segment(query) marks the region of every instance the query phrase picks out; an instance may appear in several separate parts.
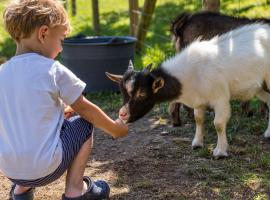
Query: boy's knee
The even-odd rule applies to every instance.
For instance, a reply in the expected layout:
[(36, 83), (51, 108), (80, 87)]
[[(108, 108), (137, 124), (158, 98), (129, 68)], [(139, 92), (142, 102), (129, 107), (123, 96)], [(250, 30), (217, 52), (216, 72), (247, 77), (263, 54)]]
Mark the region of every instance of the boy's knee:
[(90, 123), (89, 128), (89, 130), (87, 132), (85, 136), (86, 136), (85, 142), (83, 143), (88, 143), (91, 147), (93, 144), (93, 140), (94, 128)]

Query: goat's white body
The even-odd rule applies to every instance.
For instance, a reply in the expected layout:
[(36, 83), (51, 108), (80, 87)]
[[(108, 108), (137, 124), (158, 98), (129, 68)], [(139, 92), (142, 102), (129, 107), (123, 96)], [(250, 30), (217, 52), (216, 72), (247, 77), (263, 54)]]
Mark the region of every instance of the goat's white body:
[(264, 25), (257, 24), (253, 25), (249, 25), (215, 38), (209, 41), (196, 41), (189, 46), (179, 54), (163, 63), (162, 67), (173, 76), (179, 79), (182, 85), (181, 96), (176, 100), (195, 108), (201, 104), (211, 104), (211, 102), (225, 96), (230, 99), (248, 100), (256, 94), (261, 87), (264, 80), (270, 79), (270, 26)]
[[(181, 95), (174, 101), (183, 103), (193, 108), (198, 109), (207, 106), (213, 107), (216, 114), (216, 110), (222, 110), (222, 106), (227, 109), (227, 103), (232, 99), (247, 100), (256, 95), (263, 98), (269, 104), (270, 98), (264, 96), (266, 94), (261, 95), (264, 80), (269, 88), (270, 84), (270, 25), (255, 24), (244, 26), (235, 30), (214, 38), (209, 41), (196, 41), (174, 57), (169, 59), (162, 64), (162, 68), (166, 70), (170, 75), (177, 78), (180, 82), (182, 86), (181, 91)], [(230, 116), (230, 111), (222, 116), (216, 121), (226, 121)], [(216, 149), (216, 154), (226, 154), (226, 152), (218, 153), (220, 149)], [(270, 130), (269, 127), (266, 136), (270, 137)]]

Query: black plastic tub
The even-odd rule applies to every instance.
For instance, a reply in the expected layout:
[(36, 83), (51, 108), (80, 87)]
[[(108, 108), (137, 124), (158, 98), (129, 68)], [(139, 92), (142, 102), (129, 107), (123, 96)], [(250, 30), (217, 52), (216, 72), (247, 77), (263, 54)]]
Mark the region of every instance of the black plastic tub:
[(63, 50), (61, 54), (61, 58), (64, 65), (67, 67), (82, 80), (87, 83), (85, 91), (86, 93), (100, 91), (115, 91), (119, 90), (117, 85), (110, 80), (106, 77), (105, 72), (108, 72), (116, 74), (123, 74), (126, 70), (129, 64), (129, 60), (133, 60), (135, 47), (136, 38), (127, 36), (102, 36), (94, 37), (76, 36), (78, 37), (69, 38), (65, 39), (63, 45)]

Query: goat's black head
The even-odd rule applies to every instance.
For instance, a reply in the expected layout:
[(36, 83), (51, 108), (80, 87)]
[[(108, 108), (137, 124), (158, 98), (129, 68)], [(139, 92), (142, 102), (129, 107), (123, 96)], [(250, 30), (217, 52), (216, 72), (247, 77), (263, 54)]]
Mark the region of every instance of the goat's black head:
[(170, 31), (171, 31), (172, 36), (172, 40), (175, 46), (177, 52), (179, 52), (182, 47), (181, 46), (181, 42), (184, 42), (180, 40), (183, 39), (183, 32), (185, 25), (189, 19), (191, 15), (192, 14), (186, 13), (184, 12), (177, 16), (171, 23)]
[(131, 61), (128, 70), (122, 75), (115, 75), (108, 73), (105, 74), (112, 80), (118, 83), (124, 100), (122, 108), (120, 110), (120, 118), (127, 123), (135, 121), (142, 117), (153, 108), (156, 102), (155, 94), (157, 94), (159, 90), (164, 86), (164, 82), (163, 78), (154, 76), (150, 71), (151, 64), (141, 71), (134, 71)]

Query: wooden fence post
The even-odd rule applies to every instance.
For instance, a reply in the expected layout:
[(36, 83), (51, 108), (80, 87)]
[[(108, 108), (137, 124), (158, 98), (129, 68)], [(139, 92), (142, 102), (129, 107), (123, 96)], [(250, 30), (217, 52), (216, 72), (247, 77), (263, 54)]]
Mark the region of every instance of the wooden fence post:
[(92, 20), (93, 20), (92, 22), (94, 31), (96, 35), (99, 35), (100, 30), (99, 17), (99, 9), (98, 0), (92, 0)]
[(220, 0), (202, 0), (203, 8), (203, 10), (205, 10), (213, 12), (219, 12), (220, 8)]
[(143, 11), (140, 18), (138, 27), (136, 32), (136, 36), (138, 40), (136, 44), (136, 48), (139, 52), (142, 48), (142, 45), (144, 40), (145, 40), (147, 32), (148, 27), (149, 28), (153, 13), (155, 8), (156, 2), (156, 0), (145, 0), (144, 5)]
[(76, 8), (77, 10), (76, 5), (76, 0), (71, 0), (72, 16), (75, 16), (76, 14)]
[(138, 25), (138, 13), (134, 11), (138, 11), (138, 0), (129, 0), (129, 7), (130, 23), (130, 35), (135, 36), (137, 27)]

